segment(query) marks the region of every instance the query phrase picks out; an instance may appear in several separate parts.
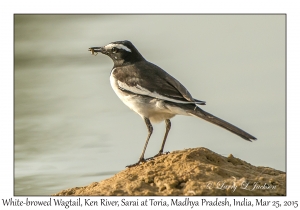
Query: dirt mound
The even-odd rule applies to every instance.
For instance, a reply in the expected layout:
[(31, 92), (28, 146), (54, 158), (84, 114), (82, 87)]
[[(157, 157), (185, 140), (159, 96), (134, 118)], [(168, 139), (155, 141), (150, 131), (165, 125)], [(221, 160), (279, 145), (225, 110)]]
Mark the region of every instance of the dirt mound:
[(84, 187), (77, 187), (61, 191), (55, 196), (101, 195), (105, 196), (114, 195), (135, 195), (133, 196), (146, 195), (148, 196), (155, 195), (228, 195), (236, 196), (241, 195), (253, 195), (260, 196), (264, 195), (268, 196), (273, 195), (286, 195), (286, 173), (281, 171), (266, 167), (257, 167), (250, 164), (231, 155), (225, 157), (215, 153), (205, 148), (195, 148), (179, 151), (175, 151), (148, 161), (147, 162), (131, 168), (127, 168), (111, 177), (100, 182), (96, 182)]

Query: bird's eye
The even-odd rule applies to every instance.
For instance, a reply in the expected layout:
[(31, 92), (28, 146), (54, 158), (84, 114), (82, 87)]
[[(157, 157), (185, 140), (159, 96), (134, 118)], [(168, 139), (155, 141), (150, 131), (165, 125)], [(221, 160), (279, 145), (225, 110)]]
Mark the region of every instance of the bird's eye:
[(111, 49), (112, 53), (117, 53), (118, 52), (118, 48), (114, 47)]

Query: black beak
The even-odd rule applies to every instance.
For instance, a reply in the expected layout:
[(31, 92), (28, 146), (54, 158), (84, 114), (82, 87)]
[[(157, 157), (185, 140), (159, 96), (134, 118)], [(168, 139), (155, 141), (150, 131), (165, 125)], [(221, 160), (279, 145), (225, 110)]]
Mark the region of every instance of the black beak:
[(104, 47), (91, 47), (87, 50), (92, 52), (91, 53), (93, 56), (96, 52), (96, 55), (99, 51), (100, 52), (104, 54), (106, 54), (106, 51)]

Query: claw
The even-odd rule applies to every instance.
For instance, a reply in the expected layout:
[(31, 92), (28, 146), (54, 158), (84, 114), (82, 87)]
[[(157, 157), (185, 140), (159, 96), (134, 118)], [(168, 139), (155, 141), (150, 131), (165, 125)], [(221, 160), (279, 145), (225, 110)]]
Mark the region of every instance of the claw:
[(162, 155), (166, 155), (170, 153), (168, 150), (167, 152), (163, 153), (164, 152), (160, 152), (157, 154), (155, 156), (144, 159), (145, 158), (140, 159), (137, 163), (125, 166), (128, 168), (129, 168), (139, 165), (141, 163), (148, 162), (146, 161), (152, 160), (157, 157)]
[(153, 157), (153, 158), (163, 155), (163, 154), (164, 153), (160, 152), (154, 156)]
[(143, 158), (144, 159), (140, 159), (137, 163), (129, 165), (125, 166), (129, 168), (139, 165), (141, 163), (145, 162), (147, 161)]
[(167, 152), (163, 153), (164, 152), (160, 152), (154, 156), (152, 157), (154, 158), (162, 155), (166, 155), (170, 153), (168, 150)]

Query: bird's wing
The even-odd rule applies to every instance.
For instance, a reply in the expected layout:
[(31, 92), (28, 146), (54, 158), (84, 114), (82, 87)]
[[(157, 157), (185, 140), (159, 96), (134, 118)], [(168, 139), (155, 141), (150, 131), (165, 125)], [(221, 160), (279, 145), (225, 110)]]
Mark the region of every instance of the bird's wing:
[(124, 66), (120, 69), (121, 68), (116, 68), (113, 72), (114, 76), (118, 79), (118, 84), (119, 88), (136, 94), (142, 95), (146, 95), (151, 97), (173, 102), (177, 103), (198, 104), (204, 105), (205, 102), (193, 98), (186, 88), (179, 82), (174, 78), (166, 72), (154, 64), (147, 62), (136, 63), (138, 64), (128, 66)]

